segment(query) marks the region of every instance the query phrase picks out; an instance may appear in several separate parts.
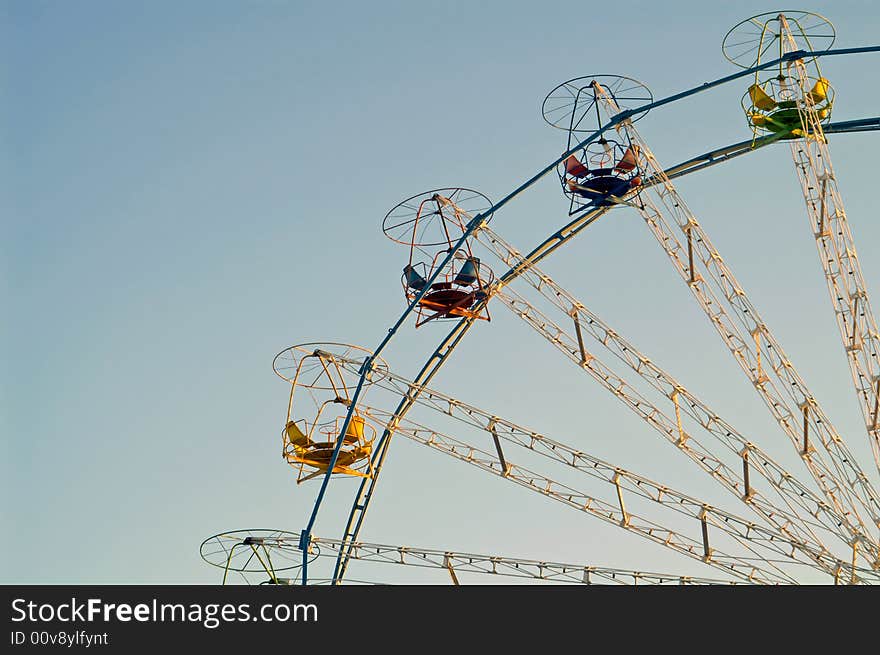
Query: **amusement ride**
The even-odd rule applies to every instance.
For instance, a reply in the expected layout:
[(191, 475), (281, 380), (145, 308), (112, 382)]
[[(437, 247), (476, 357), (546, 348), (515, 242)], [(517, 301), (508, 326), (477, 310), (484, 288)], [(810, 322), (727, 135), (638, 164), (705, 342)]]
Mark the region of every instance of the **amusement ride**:
[[(880, 117), (833, 123), (834, 87), (819, 68), (825, 57), (880, 52), (880, 46), (833, 49), (835, 30), (826, 18), (803, 10), (759, 14), (734, 26), (723, 39), (723, 56), (742, 70), (656, 101), (642, 82), (617, 75), (588, 75), (562, 82), (547, 95), (541, 108), (546, 123), (567, 133), (561, 156), (496, 203), (469, 188), (438, 188), (407, 198), (390, 209), (381, 225), (385, 235), (402, 249), (401, 285), (406, 308), (373, 350), (341, 343), (303, 343), (284, 349), (274, 358), (273, 369), (289, 388), (287, 412), (281, 426), (282, 457), (295, 471), (297, 484), (312, 480), (318, 489), (309, 521), (299, 532), (259, 529), (226, 531), (203, 541), (202, 559), (222, 570), (222, 582), (284, 584), (353, 583), (348, 566), (360, 561), (444, 570), (455, 585), (463, 573), (578, 584), (794, 584), (818, 578), (834, 584), (880, 583), (880, 494), (872, 481), (880, 470), (880, 336), (831, 160), (827, 134), (880, 130)], [(858, 461), (675, 186), (672, 180), (783, 141), (790, 151), (865, 428), (847, 440), (868, 439), (873, 461)], [(411, 440), (704, 564), (707, 577), (621, 569), (590, 562), (555, 562), (360, 541), (360, 534), (394, 436)], [(637, 213), (804, 465), (792, 472), (734, 426), (538, 267), (542, 261), (611, 211)], [(491, 322), (490, 308), (510, 311), (625, 406), (738, 503), (736, 513), (606, 461), (563, 440), (528, 428), (431, 387), (432, 380), (474, 324)], [(634, 124), (649, 111), (729, 83), (743, 84), (742, 109), (750, 138), (663, 168)], [(507, 242), (489, 223), (500, 208), (555, 171), (567, 206), (566, 223), (525, 253)], [(401, 376), (380, 355), (408, 321), (421, 330), (441, 330), (441, 322), (451, 326), (415, 377)], [(356, 490), (340, 538), (311, 533), (329, 485), (342, 476), (356, 479)], [(462, 430), (417, 422), (409, 412), (418, 406), (424, 416), (444, 417)], [(308, 567), (319, 560), (335, 561), (331, 578), (311, 577)], [(551, 467), (574, 475), (561, 481)]]

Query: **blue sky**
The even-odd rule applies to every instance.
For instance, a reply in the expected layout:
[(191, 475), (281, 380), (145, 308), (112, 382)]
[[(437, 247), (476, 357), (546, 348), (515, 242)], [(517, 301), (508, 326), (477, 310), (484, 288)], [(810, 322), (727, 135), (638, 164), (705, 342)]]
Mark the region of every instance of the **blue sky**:
[[(608, 3), (314, 2), (3, 2), (2, 190), (4, 308), (2, 400), (3, 490), (0, 580), (10, 583), (200, 583), (220, 580), (197, 556), (202, 538), (245, 526), (301, 530), (312, 507), (317, 483), (299, 485), (279, 454), (288, 390), (270, 369), (274, 354), (290, 344), (311, 341), (344, 341), (374, 348), (405, 306), (398, 279), (408, 253), (381, 235), (381, 219), (396, 202), (421, 191), (444, 186), (470, 186), (497, 200), (560, 154), (566, 135), (545, 125), (539, 112), (544, 95), (565, 79), (590, 74), (620, 74), (643, 80), (658, 98), (732, 72), (719, 47), (727, 30), (744, 18), (773, 8), (762, 3), (634, 2), (613, 9)], [(869, 453), (788, 150), (779, 145), (685, 178), (678, 187), (868, 471)], [(395, 441), (362, 536), (373, 541), (712, 576), (712, 570), (401, 439)], [(548, 272), (741, 429), (764, 432), (783, 456), (788, 445), (635, 213), (618, 209), (546, 263)], [(477, 326), (436, 380), (437, 388), (552, 435), (583, 428), (590, 453), (695, 494), (724, 498), (645, 426), (499, 306), (491, 323)], [(662, 164), (670, 164), (750, 136), (739, 103), (746, 83), (729, 85), (648, 114), (638, 126)], [(880, 289), (880, 235), (874, 203), (877, 134), (834, 136), (831, 151), (869, 288)], [(522, 249), (564, 223), (567, 205), (552, 174), (495, 216), (495, 229)], [(828, 58), (822, 68), (837, 90), (835, 121), (878, 115), (877, 54)], [(880, 10), (875, 3), (848, 1), (804, 7), (832, 19), (839, 48), (878, 44)], [(408, 325), (385, 354), (393, 369), (412, 376), (446, 331), (443, 325)], [(338, 537), (354, 491), (353, 480), (333, 482), (314, 533)], [(428, 573), (391, 571), (387, 580), (443, 582)]]

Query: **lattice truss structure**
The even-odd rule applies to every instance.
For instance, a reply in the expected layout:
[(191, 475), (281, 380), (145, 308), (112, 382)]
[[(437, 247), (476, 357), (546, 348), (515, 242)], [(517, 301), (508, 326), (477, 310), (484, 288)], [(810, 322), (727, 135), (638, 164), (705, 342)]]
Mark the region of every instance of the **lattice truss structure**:
[[(273, 362), (276, 373), (290, 384), (290, 399), (282, 436), (284, 458), (299, 471), (298, 481), (322, 480), (309, 524), (301, 533), (246, 529), (213, 536), (202, 544), (203, 559), (223, 570), (223, 581), (281, 584), (357, 582), (346, 575), (351, 561), (370, 563), (372, 576), (382, 579), (382, 566), (435, 568), (459, 585), (463, 574), (579, 584), (793, 584), (820, 579), (837, 584), (880, 583), (880, 494), (875, 486), (880, 459), (880, 338), (832, 163), (827, 134), (880, 129), (880, 118), (832, 123), (833, 87), (817, 68), (821, 56), (878, 51), (877, 47), (831, 51), (835, 31), (825, 18), (805, 12), (772, 12), (743, 21), (726, 35), (723, 54), (745, 71), (656, 102), (644, 85), (628, 78), (604, 75), (580, 77), (561, 84), (549, 94), (542, 109), (547, 122), (566, 131), (569, 141), (562, 157), (496, 205), (470, 189), (439, 189), (406, 199), (387, 214), (382, 230), (410, 251), (401, 281), (409, 307), (374, 351), (340, 344), (305, 344), (282, 351)], [(776, 141), (788, 142), (865, 426), (874, 461), (861, 461), (855, 456), (671, 180), (759, 149)], [(393, 436), (417, 443), (705, 565), (709, 578), (619, 569), (591, 562), (563, 563), (362, 542), (358, 537)], [(780, 429), (776, 435), (745, 434), (719, 413), (538, 266), (543, 260), (611, 211), (637, 213)], [(584, 451), (590, 439), (582, 427), (551, 436), (433, 388), (431, 380), (474, 324), (491, 320), (488, 306), (507, 309), (648, 426), (648, 431), (680, 452), (693, 471), (727, 494), (732, 511)], [(651, 108), (735, 79), (752, 79), (742, 103), (754, 137), (664, 169), (634, 124)], [(567, 223), (532, 250), (522, 251), (507, 242), (489, 220), (500, 207), (549, 171), (556, 171), (569, 206)], [(414, 378), (397, 374), (378, 356), (411, 313), (417, 326), (451, 321), (453, 326)], [(360, 479), (342, 538), (319, 537), (310, 533), (329, 482), (344, 474)], [(801, 466), (792, 471), (765, 451), (765, 439), (787, 440)], [(335, 559), (332, 578), (308, 578), (310, 562)]]

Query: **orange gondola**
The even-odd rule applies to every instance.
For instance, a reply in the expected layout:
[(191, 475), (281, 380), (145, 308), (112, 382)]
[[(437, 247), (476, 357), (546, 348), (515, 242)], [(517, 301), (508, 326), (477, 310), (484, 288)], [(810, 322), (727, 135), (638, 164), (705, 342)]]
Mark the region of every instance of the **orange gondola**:
[(409, 262), (404, 266), (401, 280), (407, 302), (416, 304), (416, 328), (430, 321), (463, 317), (479, 320), (491, 320), (486, 304), (494, 277), (493, 272), (472, 253), (470, 240), (466, 240), (450, 259), (449, 256), (467, 229), (468, 223), (478, 211), (467, 204), (490, 205), (488, 199), (476, 192), (458, 188), (437, 190), (415, 196), (399, 204), (387, 215), (382, 230), (393, 240), (409, 247)]

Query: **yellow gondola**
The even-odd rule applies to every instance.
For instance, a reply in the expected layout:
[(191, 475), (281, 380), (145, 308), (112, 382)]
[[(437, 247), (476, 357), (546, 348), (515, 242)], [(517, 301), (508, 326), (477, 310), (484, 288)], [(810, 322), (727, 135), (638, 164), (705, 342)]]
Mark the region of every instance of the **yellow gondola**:
[[(343, 434), (342, 429), (351, 405), (350, 391), (354, 387), (357, 374), (345, 368), (345, 361), (354, 352), (367, 353), (362, 349), (347, 345), (346, 354), (338, 357), (327, 348), (308, 348), (318, 343), (292, 347), (276, 357), (276, 372), (292, 383), (287, 418), (282, 431), (282, 455), (286, 462), (298, 470), (298, 484), (328, 472), (359, 477), (370, 477), (372, 469), (370, 460), (377, 429), (368, 423), (365, 414), (354, 410)], [(338, 443), (339, 447), (335, 463), (332, 459)], [(344, 344), (329, 344), (336, 347)]]
[(812, 86), (805, 94), (801, 94), (798, 80), (790, 77), (778, 76), (762, 83), (754, 82), (743, 97), (743, 106), (750, 125), (755, 133), (759, 131), (776, 134), (783, 138), (802, 138), (813, 130), (808, 124), (805, 128), (801, 113), (809, 105), (814, 109), (820, 122), (829, 120), (833, 101), (833, 88), (825, 77), (811, 78)]

